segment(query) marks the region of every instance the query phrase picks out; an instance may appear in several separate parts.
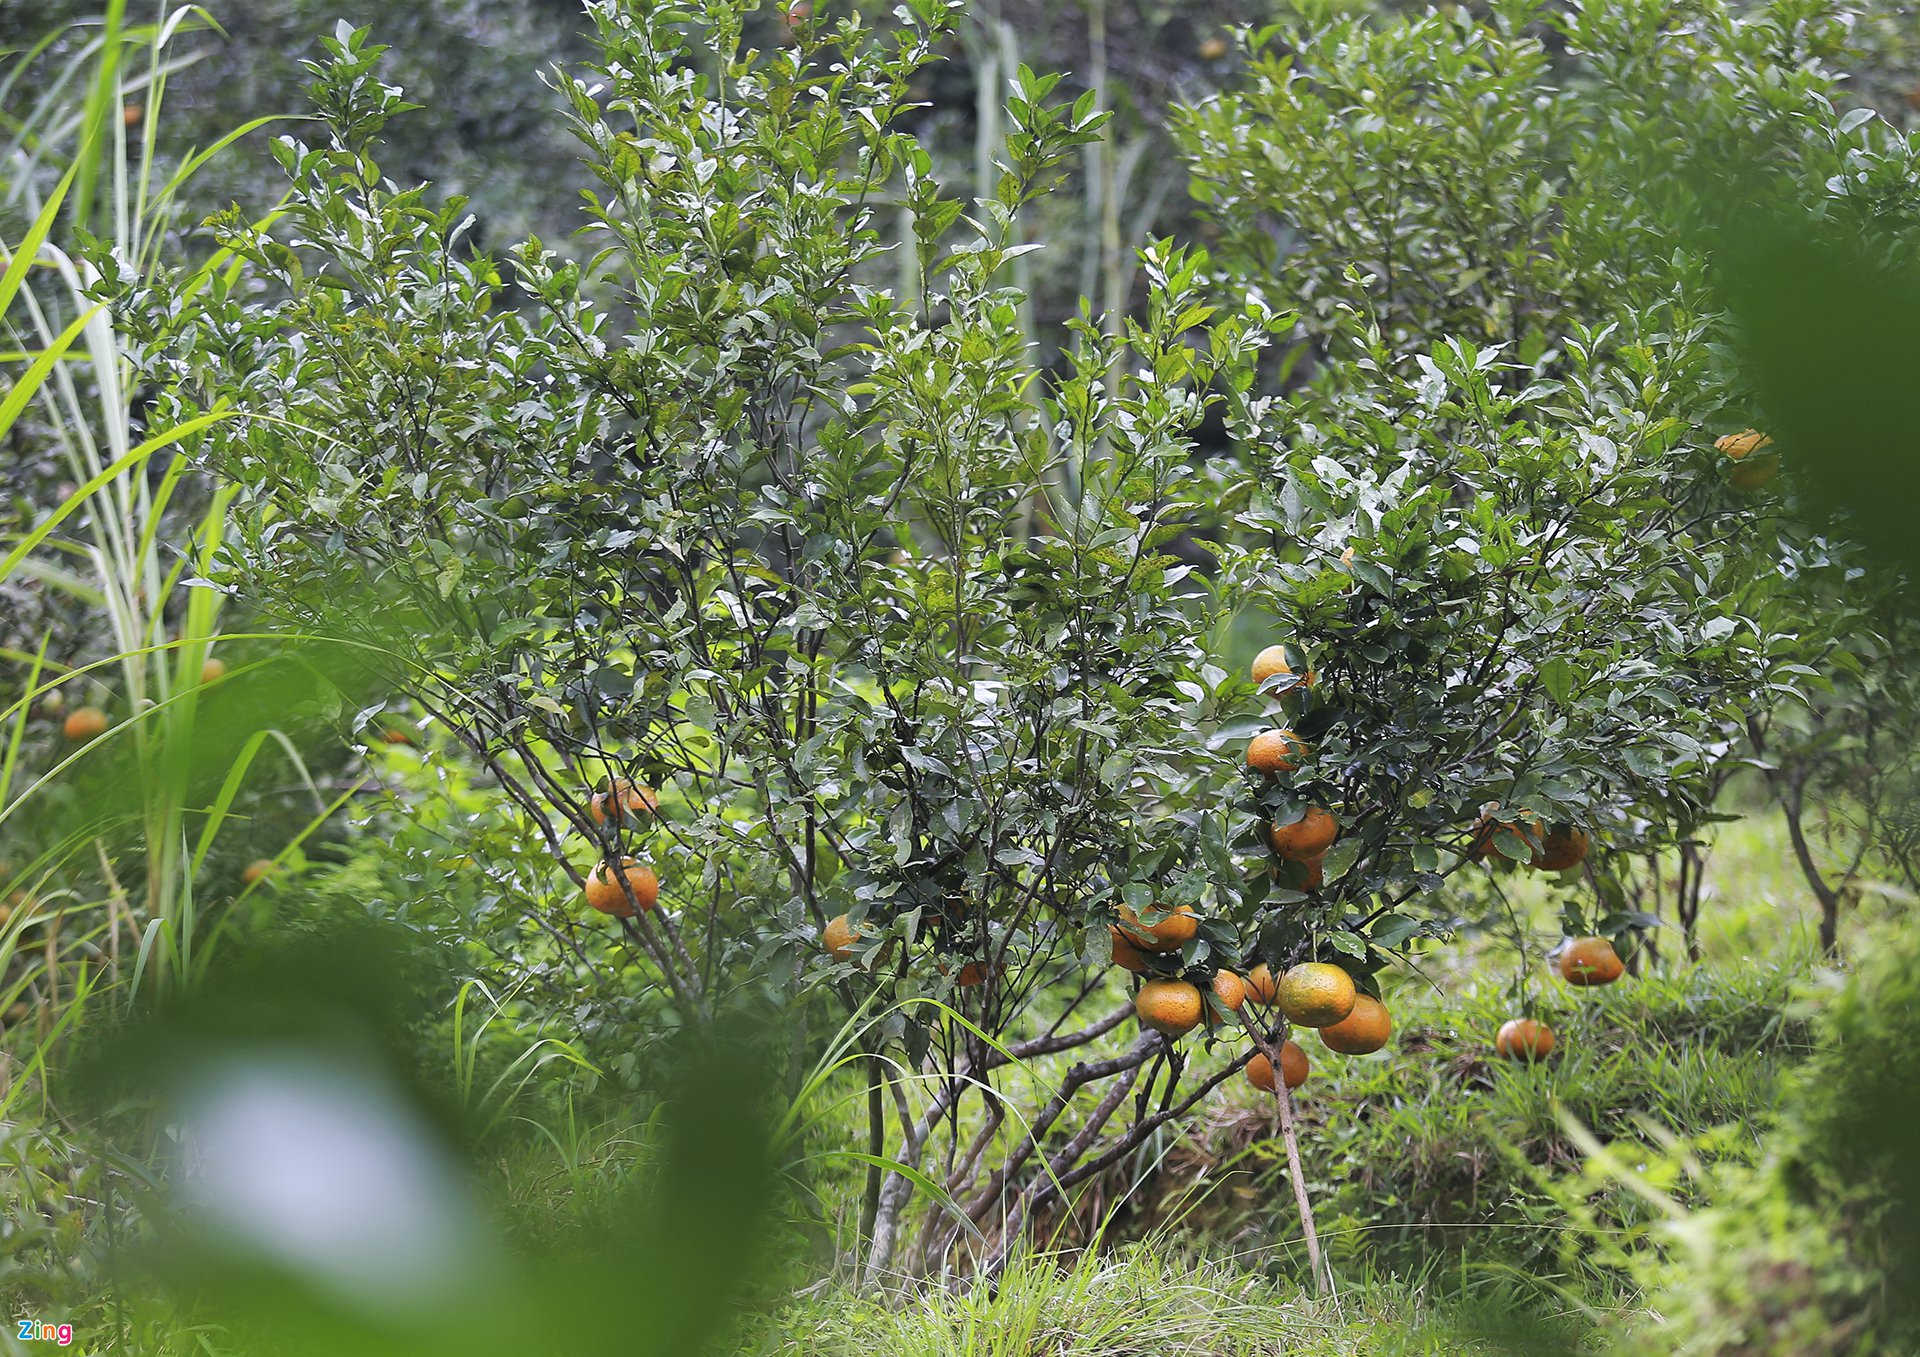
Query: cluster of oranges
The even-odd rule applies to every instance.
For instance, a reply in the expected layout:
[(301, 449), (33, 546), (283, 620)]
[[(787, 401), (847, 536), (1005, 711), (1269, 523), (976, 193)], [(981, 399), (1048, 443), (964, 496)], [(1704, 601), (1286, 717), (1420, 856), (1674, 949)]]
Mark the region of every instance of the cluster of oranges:
[[(622, 856), (618, 867), (603, 858), (588, 876), (584, 890), (586, 902), (595, 911), (617, 918), (631, 918), (657, 907), (660, 885), (653, 867), (630, 856)], [(612, 778), (590, 798), (588, 809), (595, 826), (627, 823), (658, 812), (658, 796), (652, 788), (621, 778)]]
[[(1383, 1002), (1359, 989), (1352, 975), (1339, 965), (1315, 961), (1298, 963), (1276, 978), (1264, 963), (1245, 976), (1221, 967), (1195, 980), (1153, 960), (1174, 953), (1198, 935), (1201, 919), (1188, 904), (1139, 912), (1123, 903), (1109, 928), (1112, 964), (1144, 979), (1134, 999), (1141, 1025), (1175, 1039), (1206, 1023), (1211, 1030), (1218, 1010), (1240, 1013), (1248, 1001), (1275, 1009), (1289, 1024), (1317, 1029), (1328, 1051), (1365, 1056), (1385, 1047), (1393, 1021)], [(1574, 825), (1543, 823), (1528, 810), (1500, 818), (1497, 803), (1483, 808), (1467, 849), (1476, 862), (1497, 856), (1545, 871), (1565, 871), (1583, 861), (1591, 848), (1589, 834)], [(1322, 886), (1325, 858), (1342, 831), (1338, 818), (1324, 806), (1309, 805), (1292, 823), (1267, 825), (1268, 846), (1286, 868), (1284, 883), (1310, 892)], [(1571, 940), (1559, 955), (1559, 969), (1568, 983), (1583, 986), (1610, 984), (1622, 975), (1624, 966), (1607, 938), (1585, 937)], [(1291, 728), (1261, 731), (1247, 744), (1247, 767), (1269, 777), (1297, 770), (1309, 751)], [(1253, 680), (1284, 705), (1287, 695), (1315, 687), (1316, 673), (1295, 674), (1284, 646), (1262, 649), (1250, 668)], [(1494, 1044), (1501, 1055), (1522, 1059), (1543, 1059), (1556, 1045), (1551, 1030), (1529, 1018), (1517, 1018), (1502, 1026)], [(843, 913), (826, 922), (820, 936), (821, 947), (834, 961), (853, 961), (863, 933)], [(1307, 1054), (1296, 1042), (1287, 1039), (1280, 1048), (1280, 1078), (1288, 1089), (1299, 1087), (1311, 1072)], [(1266, 1092), (1275, 1089), (1275, 1070), (1266, 1052), (1255, 1050), (1244, 1067), (1248, 1080)], [(596, 883), (605, 902), (625, 904), (625, 894), (602, 866), (587, 889), (597, 909)], [(985, 964), (971, 960), (956, 977), (961, 988), (985, 983), (992, 971)], [(636, 896), (649, 908), (657, 888), (650, 869), (637, 865)]]
[[(1329, 1049), (1357, 1054), (1379, 1049), (1391, 1027), (1385, 1009), (1371, 997), (1360, 993), (1352, 1004), (1353, 982), (1338, 966), (1310, 963), (1292, 968), (1281, 983), (1280, 1009), (1291, 1022), (1320, 1027)], [(1564, 872), (1585, 860), (1592, 844), (1587, 831), (1570, 824), (1546, 824), (1526, 810), (1502, 819), (1497, 802), (1483, 808), (1470, 836), (1469, 854), (1476, 862), (1498, 857), (1549, 872)], [(1322, 886), (1324, 858), (1341, 831), (1338, 819), (1324, 807), (1311, 804), (1294, 823), (1268, 826), (1268, 840), (1277, 858), (1305, 869), (1296, 879), (1299, 889), (1314, 890)], [(1567, 983), (1583, 987), (1611, 984), (1624, 974), (1624, 965), (1608, 938), (1587, 936), (1571, 939), (1559, 953), (1558, 966)], [(1291, 729), (1261, 731), (1246, 746), (1248, 768), (1269, 777), (1295, 770), (1309, 751)], [(1502, 1056), (1529, 1060), (1545, 1058), (1557, 1043), (1551, 1029), (1524, 1016), (1505, 1023), (1496, 1036), (1495, 1047)], [(1250, 667), (1254, 682), (1284, 700), (1287, 693), (1315, 686), (1315, 673), (1296, 676), (1283, 646), (1263, 648)], [(1771, 440), (1751, 431), (1720, 441), (1721, 450), (1737, 460), (1768, 445)], [(1289, 1041), (1282, 1060), (1287, 1087), (1295, 1087), (1308, 1075), (1305, 1055)], [(1249, 1077), (1261, 1088), (1272, 1089), (1273, 1073), (1263, 1056), (1248, 1066)], [(1327, 999), (1328, 1007), (1317, 1010), (1304, 998), (1308, 985)], [(1286, 986), (1297, 979), (1302, 988), (1297, 1002), (1288, 1003)], [(1321, 1020), (1328, 1013), (1335, 1015), (1331, 1027)], [(1116, 961), (1123, 963), (1116, 943)]]

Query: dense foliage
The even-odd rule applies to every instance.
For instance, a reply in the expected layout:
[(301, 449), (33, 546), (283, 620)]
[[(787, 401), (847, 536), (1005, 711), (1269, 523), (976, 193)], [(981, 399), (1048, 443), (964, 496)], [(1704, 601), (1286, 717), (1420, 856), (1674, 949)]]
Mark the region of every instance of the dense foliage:
[[(1909, 1191), (1873, 1117), (1898, 1094), (1899, 1042), (1863, 1016), (1900, 1001), (1892, 963), (1833, 998), (1805, 988), (1813, 947), (1718, 971), (1749, 937), (1786, 935), (1754, 901), (1715, 899), (1707, 860), (1721, 827), (1763, 798), (1784, 833), (1765, 850), (1810, 890), (1827, 959), (1891, 906), (1868, 883), (1913, 878), (1910, 641), (1877, 526), (1807, 474), (1819, 448), (1754, 361), (1753, 218), (1835, 233), (1850, 260), (1897, 280), (1914, 266), (1920, 140), (1846, 97), (1848, 63), (1872, 60), (1881, 101), (1903, 50), (1883, 14), (1800, 0), (1670, 7), (1644, 0), (1399, 13), (1301, 0), (1274, 25), (1192, 54), (1230, 86), (1115, 119), (1108, 57), (1164, 95), (1153, 61), (1113, 48), (1100, 7), (1081, 86), (1019, 65), (1012, 29), (976, 27), (957, 0), (909, 0), (895, 11), (593, 0), (534, 85), (500, 77), (558, 22), (539, 5), (431, 10), (466, 35), (448, 63), (424, 62), (416, 7), (394, 34), (341, 20), (301, 65), (314, 116), (254, 133), (280, 181), (195, 228), (176, 219), (208, 165), (258, 177), (227, 145), (184, 161), (151, 126), (170, 87), (209, 98), (234, 56), (179, 67), (193, 18), (75, 30), (13, 60), (0, 92), (67, 71), (7, 133), (8, 496), (1, 507), (0, 1006), (0, 1119), (37, 1096), (45, 1125), (1, 1139), (17, 1168), (4, 1255), (52, 1295), (104, 1306), (97, 1236), (165, 1236), (224, 1276), (144, 1166), (179, 1158), (189, 1199), (202, 1171), (177, 1072), (270, 1048), (297, 1074), (329, 1041), (359, 1052), (437, 1157), (476, 1154), (528, 1261), (519, 1286), (424, 1288), (436, 1349), (477, 1351), (608, 1264), (586, 1238), (619, 1238), (665, 1279), (656, 1332), (697, 1348), (767, 1240), (800, 1287), (831, 1273), (872, 1293), (989, 1276), (1026, 1295), (1031, 1250), (1164, 1227), (1238, 1232), (1318, 1290), (1335, 1271), (1512, 1270), (1673, 1313), (1700, 1352), (1899, 1341), (1905, 1312), (1875, 1292), (1913, 1256), (1891, 1206)], [(1179, 178), (1146, 173), (1162, 121), (1175, 130), (1205, 244), (1145, 235)], [(1741, 1236), (1767, 1210), (1805, 1225), (1807, 1258), (1769, 1240), (1689, 1271), (1689, 1246)], [(371, 970), (330, 991), (325, 940), (346, 917)], [(320, 1303), (308, 1351), (375, 1342)], [(599, 1351), (602, 1308), (584, 1302), (552, 1339)], [(956, 78), (973, 78), (973, 147), (953, 147)], [(1308, 1028), (1322, 1028), (1300, 1106), (1288, 1089)], [(1773, 1127), (1779, 1088), (1809, 1105)]]

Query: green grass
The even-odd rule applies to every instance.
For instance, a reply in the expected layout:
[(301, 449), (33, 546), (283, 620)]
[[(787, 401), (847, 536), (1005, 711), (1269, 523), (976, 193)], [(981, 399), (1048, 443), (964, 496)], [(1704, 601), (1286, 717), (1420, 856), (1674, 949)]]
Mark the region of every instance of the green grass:
[(1186, 1254), (1149, 1240), (1105, 1255), (1084, 1254), (1064, 1260), (1031, 1254), (1012, 1263), (997, 1285), (957, 1293), (934, 1289), (894, 1305), (834, 1288), (807, 1294), (756, 1322), (739, 1345), (742, 1352), (793, 1357), (1039, 1357), (1277, 1357), (1282, 1353), (1316, 1357), (1402, 1357), (1501, 1353), (1512, 1349), (1479, 1340), (1419, 1288), (1386, 1281), (1323, 1301), (1232, 1262)]

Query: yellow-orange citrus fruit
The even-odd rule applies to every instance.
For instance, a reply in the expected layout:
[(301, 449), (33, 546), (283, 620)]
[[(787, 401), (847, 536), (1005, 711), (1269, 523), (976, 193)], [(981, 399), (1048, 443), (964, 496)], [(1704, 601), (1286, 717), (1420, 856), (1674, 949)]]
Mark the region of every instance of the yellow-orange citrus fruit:
[(1610, 940), (1603, 937), (1588, 936), (1572, 939), (1561, 952), (1558, 963), (1561, 974), (1571, 984), (1582, 986), (1596, 986), (1614, 983), (1624, 974), (1624, 964)]
[(1123, 904), (1118, 907), (1121, 922), (1120, 927), (1134, 944), (1144, 950), (1162, 952), (1175, 950), (1198, 933), (1199, 920), (1189, 906), (1182, 905), (1153, 925), (1144, 924), (1137, 913), (1129, 906)]
[(1142, 1024), (1171, 1037), (1178, 1037), (1191, 1030), (1200, 1022), (1205, 1006), (1199, 988), (1185, 980), (1153, 979), (1142, 985), (1135, 1002), (1136, 1012)]
[(1220, 60), (1228, 54), (1229, 46), (1227, 40), (1217, 35), (1213, 35), (1203, 40), (1198, 46), (1198, 55), (1202, 60), (1211, 62)]
[(88, 706), (75, 709), (64, 719), (63, 730), (66, 738), (76, 742), (94, 739), (105, 732), (110, 725), (106, 714), (98, 708)]
[(1212, 978), (1211, 985), (1212, 992), (1227, 1009), (1236, 1011), (1241, 1008), (1247, 998), (1247, 986), (1240, 976), (1231, 971), (1223, 969), (1215, 972)]
[(272, 860), (262, 858), (252, 862), (243, 870), (242, 877), (244, 884), (252, 887), (261, 881), (278, 874), (280, 867)]
[(1304, 1026), (1323, 1027), (1339, 1022), (1353, 1012), (1358, 993), (1349, 974), (1338, 965), (1311, 962), (1294, 965), (1279, 981), (1278, 1005), (1289, 1020)]
[(201, 685), (210, 685), (225, 677), (226, 667), (223, 661), (215, 657), (209, 657), (204, 660), (200, 677)]
[(1356, 996), (1353, 1008), (1346, 1018), (1320, 1029), (1321, 1039), (1331, 1051), (1349, 1055), (1364, 1055), (1376, 1052), (1385, 1046), (1391, 1034), (1391, 1018), (1383, 1003), (1363, 993)]
[[(1283, 1079), (1288, 1090), (1299, 1088), (1310, 1075), (1310, 1063), (1304, 1050), (1296, 1043), (1290, 1040), (1282, 1044), (1280, 1052)], [(1256, 1088), (1268, 1093), (1275, 1092), (1271, 1059), (1263, 1052), (1258, 1052), (1251, 1057), (1245, 1068), (1246, 1077)]]
[(1125, 936), (1118, 927), (1110, 926), (1112, 962), (1116, 965), (1135, 974), (1140, 973), (1146, 969), (1147, 963), (1144, 953)]
[(1590, 840), (1586, 832), (1576, 827), (1560, 825), (1547, 830), (1532, 865), (1545, 871), (1561, 871), (1576, 865), (1585, 859), (1590, 849)]
[(1515, 1018), (1504, 1023), (1498, 1031), (1495, 1043), (1496, 1052), (1505, 1058), (1531, 1061), (1543, 1059), (1555, 1049), (1556, 1036), (1547, 1026), (1529, 1018)]
[[(599, 912), (616, 917), (632, 917), (639, 911), (651, 911), (658, 901), (659, 883), (656, 874), (650, 866), (629, 857), (622, 860), (620, 876), (616, 876), (606, 862), (599, 863), (586, 881), (585, 894), (588, 905)], [(621, 883), (622, 877), (631, 889), (631, 901)]]
[(1278, 991), (1278, 985), (1270, 967), (1263, 962), (1253, 968), (1244, 979), (1248, 995), (1263, 1004), (1270, 1004), (1275, 1001)]
[[(1280, 645), (1272, 645), (1265, 648), (1257, 654), (1250, 667), (1250, 674), (1256, 685), (1264, 685), (1269, 679), (1279, 676), (1295, 679), (1285, 648)], [(1313, 688), (1316, 678), (1315, 672), (1309, 671), (1304, 677), (1281, 687), (1283, 696), (1302, 687)]]
[(656, 812), (658, 805), (657, 794), (649, 787), (623, 779), (613, 779), (608, 790), (594, 794), (589, 803), (590, 815), (596, 825), (604, 825), (617, 804), (620, 813), (632, 815)]
[(1715, 448), (1730, 458), (1738, 460), (1772, 445), (1773, 441), (1769, 436), (1757, 430), (1749, 428), (1740, 433), (1724, 435), (1715, 441)]
[(1249, 742), (1246, 752), (1247, 766), (1262, 773), (1271, 774), (1296, 769), (1299, 760), (1306, 752), (1305, 746), (1288, 730), (1266, 730), (1257, 735)]
[(1271, 644), (1258, 652), (1250, 666), (1250, 676), (1256, 684), (1264, 683), (1268, 678), (1283, 674), (1290, 675), (1292, 671), (1283, 646)]
[(1758, 489), (1772, 480), (1780, 469), (1781, 463), (1777, 454), (1766, 454), (1746, 461), (1732, 470), (1728, 477), (1728, 483), (1735, 489), (1745, 491)]
[(1292, 861), (1304, 861), (1323, 855), (1339, 835), (1339, 825), (1335, 816), (1319, 806), (1310, 806), (1301, 819), (1290, 824), (1270, 826), (1269, 834), (1270, 846), (1279, 857)]
[(830, 919), (824, 926), (821, 937), (823, 947), (834, 960), (843, 961), (854, 959), (853, 945), (864, 936), (849, 924), (847, 915), (843, 914)]

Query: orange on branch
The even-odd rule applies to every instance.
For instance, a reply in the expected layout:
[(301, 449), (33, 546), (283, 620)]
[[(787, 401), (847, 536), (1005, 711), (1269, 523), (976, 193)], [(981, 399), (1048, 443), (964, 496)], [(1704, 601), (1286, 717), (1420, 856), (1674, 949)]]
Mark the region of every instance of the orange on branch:
[(845, 961), (854, 959), (853, 945), (863, 936), (849, 924), (847, 915), (841, 914), (829, 920), (823, 928), (821, 936), (822, 946), (834, 960)]
[(616, 875), (607, 862), (598, 863), (585, 885), (585, 897), (590, 907), (601, 913), (620, 918), (634, 917), (638, 911), (651, 911), (657, 904), (659, 889), (658, 878), (651, 867), (631, 857), (622, 859), (620, 874)]
[[(1309, 1076), (1311, 1067), (1306, 1052), (1296, 1043), (1288, 1039), (1280, 1047), (1281, 1072), (1286, 1088), (1290, 1090), (1299, 1088)], [(1250, 1058), (1245, 1068), (1246, 1077), (1255, 1088), (1268, 1093), (1275, 1092), (1272, 1063), (1266, 1052), (1258, 1052)]]
[(1147, 951), (1164, 952), (1176, 950), (1198, 933), (1199, 919), (1189, 906), (1181, 905), (1155, 924), (1146, 925), (1131, 907), (1121, 903), (1117, 911), (1120, 917), (1120, 928), (1135, 945)]
[(1135, 1001), (1136, 1012), (1143, 1025), (1171, 1037), (1178, 1037), (1193, 1029), (1200, 1021), (1204, 1011), (1203, 999), (1197, 986), (1184, 980), (1154, 979), (1143, 984)]
[(1113, 964), (1135, 974), (1143, 972), (1147, 966), (1146, 956), (1117, 926), (1109, 925), (1111, 940), (1111, 956)]
[(1354, 1009), (1358, 994), (1350, 975), (1342, 967), (1328, 963), (1308, 962), (1297, 965), (1288, 970), (1279, 983), (1278, 1000), (1281, 1010), (1289, 1020), (1303, 1026), (1322, 1027), (1337, 1023), (1348, 1016)]
[(1267, 730), (1256, 735), (1248, 744), (1245, 757), (1247, 766), (1259, 772), (1270, 775), (1296, 769), (1299, 760), (1306, 754), (1306, 746), (1297, 739), (1290, 730)]
[(1321, 1039), (1330, 1050), (1347, 1055), (1367, 1055), (1378, 1051), (1385, 1046), (1391, 1034), (1391, 1020), (1388, 1011), (1380, 1001), (1367, 994), (1357, 994), (1352, 1009), (1346, 1017), (1320, 1029)]
[(1247, 994), (1262, 1004), (1272, 1004), (1278, 996), (1278, 983), (1269, 966), (1264, 963), (1259, 963), (1249, 972), (1245, 979)]
[(1242, 1007), (1247, 997), (1248, 990), (1245, 981), (1234, 972), (1222, 969), (1214, 973), (1211, 982), (1212, 992), (1227, 1009), (1237, 1011)]
[(1714, 447), (1731, 459), (1738, 460), (1772, 445), (1771, 437), (1760, 431), (1750, 428), (1739, 433), (1723, 435), (1715, 441)]
[(658, 807), (658, 795), (652, 788), (617, 777), (611, 781), (607, 789), (593, 795), (589, 803), (590, 815), (596, 825), (604, 825), (610, 816), (617, 814), (638, 816), (643, 813), (655, 813)]
[(1320, 806), (1309, 806), (1301, 819), (1289, 824), (1269, 826), (1269, 842), (1274, 852), (1283, 859), (1290, 861), (1305, 861), (1322, 856), (1338, 837), (1340, 824), (1333, 815)]
[(1573, 826), (1558, 825), (1546, 831), (1532, 865), (1544, 871), (1560, 871), (1574, 866), (1585, 860), (1590, 848), (1590, 839), (1585, 831)]

